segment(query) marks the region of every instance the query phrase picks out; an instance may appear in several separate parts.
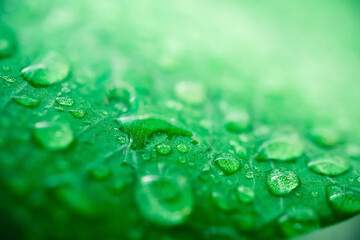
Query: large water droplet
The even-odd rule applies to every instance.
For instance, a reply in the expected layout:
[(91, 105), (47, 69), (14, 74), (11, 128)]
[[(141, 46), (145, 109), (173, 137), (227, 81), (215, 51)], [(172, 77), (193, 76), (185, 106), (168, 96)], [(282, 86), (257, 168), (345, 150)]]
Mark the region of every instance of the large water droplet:
[(318, 217), (314, 211), (310, 208), (292, 207), (282, 216), (278, 219), (278, 223), (282, 233), (285, 235), (283, 236), (290, 238), (310, 231), (316, 229), (320, 227)]
[(31, 108), (35, 108), (39, 105), (41, 101), (38, 99), (30, 97), (22, 96), (17, 96), (12, 99), (17, 103), (23, 106)]
[(231, 174), (235, 172), (240, 169), (241, 165), (240, 161), (234, 156), (232, 154), (226, 153), (225, 153), (218, 155), (215, 159), (215, 163), (219, 166), (222, 171), (227, 174)]
[(70, 110), (68, 111), (70, 114), (76, 118), (80, 119), (84, 118), (87, 113), (87, 111), (83, 109), (77, 109), (73, 110)]
[(293, 136), (289, 137), (283, 137), (270, 140), (262, 144), (259, 149), (256, 159), (261, 160), (267, 159), (269, 160), (286, 161), (290, 161), (300, 157), (304, 152), (304, 147), (302, 143), (298, 137)]
[(233, 111), (227, 115), (225, 121), (226, 121), (225, 126), (225, 127), (229, 132), (236, 133), (241, 133), (248, 130), (250, 127), (250, 118), (249, 114), (245, 111)]
[(278, 169), (274, 169), (267, 173), (266, 177), (267, 185), (271, 193), (278, 196), (285, 195), (289, 193), (300, 185), (300, 181), (297, 176), (296, 173), (289, 169), (285, 168), (280, 168)]
[(168, 121), (159, 116), (160, 117), (145, 115), (140, 116), (122, 117), (117, 120), (120, 125), (119, 129), (123, 132), (131, 136), (133, 140), (131, 146), (132, 149), (136, 150), (144, 148), (145, 144), (145, 140), (155, 133), (158, 132), (166, 133), (170, 139), (171, 138), (176, 135), (187, 136), (192, 136), (192, 133), (184, 128), (180, 124), (173, 121)]
[(143, 216), (154, 223), (164, 226), (172, 226), (181, 224), (185, 221), (192, 211), (193, 205), (193, 198), (190, 186), (187, 178), (183, 176), (161, 177), (153, 175), (142, 176), (136, 190), (137, 204)]
[(313, 142), (318, 145), (322, 147), (333, 147), (337, 145), (342, 139), (341, 133), (335, 129), (334, 128), (322, 127), (318, 127), (313, 129), (312, 130), (310, 133), (310, 137)]
[(196, 105), (202, 104), (205, 101), (206, 95), (205, 89), (203, 85), (199, 83), (187, 81), (183, 81), (177, 83), (174, 90), (177, 97), (184, 102), (189, 104)]
[(163, 155), (167, 155), (171, 153), (172, 149), (170, 145), (166, 144), (162, 144), (158, 145), (156, 149), (159, 154)]
[(341, 157), (337, 156), (325, 155), (320, 155), (322, 156), (315, 157), (310, 160), (307, 165), (313, 172), (324, 175), (329, 176), (335, 176), (340, 175), (348, 171), (351, 167), (347, 160)]
[(251, 203), (253, 201), (254, 197), (254, 189), (251, 187), (243, 186), (239, 186), (236, 190), (236, 195), (239, 200), (244, 203)]
[(56, 97), (56, 102), (60, 105), (65, 107), (69, 107), (74, 105), (75, 104), (75, 100), (74, 102), (73, 98), (69, 97)]
[(337, 214), (344, 215), (351, 215), (355, 214), (360, 213), (360, 189), (358, 188), (346, 186), (332, 185), (328, 186), (327, 185), (326, 191), (327, 195), (327, 199), (331, 207)]
[(39, 122), (35, 124), (34, 133), (35, 137), (41, 145), (50, 150), (61, 150), (66, 149), (72, 142), (74, 137), (69, 123), (66, 119), (59, 116), (55, 116), (51, 121), (45, 121)]
[(70, 70), (70, 66), (68, 61), (63, 56), (56, 52), (49, 52), (49, 53), (40, 58), (36, 60), (29, 66), (25, 68), (21, 71), (21, 75), (22, 75), (24, 79), (36, 87), (43, 87), (63, 81), (69, 74)]

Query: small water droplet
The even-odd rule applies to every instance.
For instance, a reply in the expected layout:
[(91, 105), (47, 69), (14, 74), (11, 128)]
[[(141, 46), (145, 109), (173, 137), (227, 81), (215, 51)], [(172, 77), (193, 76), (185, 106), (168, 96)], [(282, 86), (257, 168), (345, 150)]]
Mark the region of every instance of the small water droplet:
[(331, 208), (337, 213), (345, 216), (360, 213), (360, 189), (358, 188), (346, 186), (334, 185), (329, 185), (331, 186), (327, 186), (326, 190), (327, 196), (327, 201), (328, 201)]
[(320, 155), (322, 156), (315, 157), (309, 161), (307, 165), (313, 172), (324, 175), (329, 176), (337, 176), (343, 174), (349, 170), (351, 166), (350, 165), (347, 160), (341, 157), (337, 156), (325, 155)]
[(316, 198), (319, 197), (319, 192), (316, 191), (312, 191), (311, 193), (312, 197)]
[(228, 198), (219, 192), (212, 192), (211, 195), (213, 201), (217, 208), (224, 211), (228, 211), (232, 209), (232, 206), (227, 202)]
[(21, 97), (15, 96), (17, 97), (13, 97), (13, 100), (20, 105), (31, 108), (35, 108), (39, 105), (41, 101), (38, 99), (30, 97), (22, 96)]
[(215, 159), (215, 163), (219, 166), (222, 171), (227, 174), (232, 174), (241, 168), (241, 164), (239, 160), (234, 156), (232, 154), (226, 153), (225, 153), (218, 155)]
[(244, 203), (251, 203), (253, 201), (254, 197), (254, 189), (251, 187), (243, 186), (239, 186), (236, 190), (236, 195), (239, 200)]
[(123, 145), (127, 143), (128, 141), (126, 136), (121, 136), (117, 138), (117, 142), (121, 145)]
[(178, 161), (179, 163), (184, 164), (186, 163), (186, 158), (185, 158), (181, 156), (179, 156)]
[(166, 144), (162, 144), (158, 145), (156, 149), (159, 154), (163, 155), (167, 155), (171, 153), (172, 149), (170, 145)]
[(97, 181), (104, 181), (108, 179), (111, 175), (111, 170), (108, 166), (104, 165), (99, 165), (89, 170), (89, 177), (94, 180)]
[(250, 179), (254, 178), (254, 176), (253, 171), (249, 170), (251, 171), (247, 171), (245, 175), (246, 177), (246, 178)]
[(179, 152), (184, 154), (188, 152), (188, 147), (184, 144), (180, 144), (176, 146), (176, 147)]
[(267, 185), (271, 193), (278, 196), (286, 195), (299, 186), (300, 182), (300, 181), (297, 176), (296, 173), (289, 169), (282, 167), (283, 168), (274, 169), (269, 172), (266, 176)]
[(310, 231), (316, 229), (320, 227), (319, 219), (315, 212), (311, 208), (296, 207), (292, 207), (282, 216), (278, 219), (278, 223), (281, 231), (286, 237), (290, 238)]
[(205, 89), (203, 85), (199, 83), (187, 81), (183, 81), (177, 83), (174, 90), (177, 97), (182, 101), (189, 104), (193, 105), (197, 105), (201, 104), (205, 101), (206, 97), (206, 94)]
[(0, 78), (4, 81), (8, 83), (12, 83), (16, 82), (16, 78), (11, 76), (0, 76)]
[(195, 162), (188, 162), (188, 166), (191, 168), (193, 168), (195, 164), (193, 163)]
[(52, 120), (39, 122), (35, 124), (34, 133), (35, 137), (39, 143), (49, 150), (62, 150), (67, 148), (72, 142), (74, 138), (69, 122), (66, 119), (59, 116), (55, 116)]
[(202, 172), (206, 172), (210, 171), (210, 165), (208, 164), (204, 164), (201, 169)]
[(143, 153), (142, 155), (142, 159), (145, 161), (150, 161), (151, 159), (151, 155), (148, 153)]
[(141, 178), (137, 186), (136, 193), (136, 198), (139, 209), (145, 218), (156, 224), (169, 227), (179, 225), (185, 221), (192, 211), (193, 207), (193, 196), (187, 177), (173, 175), (171, 177), (163, 177), (152, 175), (146, 175)]
[(55, 107), (55, 110), (59, 112), (64, 112), (64, 108), (62, 107)]
[(75, 103), (73, 99), (74, 98), (68, 97), (57, 97), (56, 100), (57, 103), (62, 106), (67, 107), (73, 106)]
[(81, 119), (85, 117), (87, 113), (87, 111), (83, 109), (77, 109), (73, 110), (68, 110), (68, 111), (72, 116), (76, 118)]
[(63, 81), (70, 73), (70, 66), (67, 60), (63, 56), (56, 52), (49, 52), (49, 53), (37, 59), (29, 66), (21, 70), (21, 74), (24, 79), (36, 87), (43, 87)]
[(303, 193), (301, 191), (297, 190), (296, 192), (295, 190), (295, 195), (298, 197), (302, 197), (303, 195)]
[(310, 133), (310, 137), (313, 142), (318, 145), (322, 147), (333, 147), (337, 145), (342, 139), (341, 133), (335, 129), (334, 128), (322, 127), (318, 127), (313, 129), (312, 130)]
[(258, 160), (262, 160), (269, 159), (267, 160), (287, 161), (291, 161), (296, 159), (300, 157), (304, 152), (304, 147), (300, 140), (297, 136), (291, 136), (287, 137), (276, 138), (275, 140), (270, 140), (261, 145), (258, 151), (256, 158)]

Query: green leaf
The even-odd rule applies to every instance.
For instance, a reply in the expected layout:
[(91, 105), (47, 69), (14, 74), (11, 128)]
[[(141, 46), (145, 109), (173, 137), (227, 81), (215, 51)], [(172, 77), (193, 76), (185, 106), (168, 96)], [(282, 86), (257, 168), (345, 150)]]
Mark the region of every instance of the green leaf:
[(360, 132), (358, 102), (360, 52), (357, 3), (332, 1), (294, 2), (236, 0), (158, 1), (23, 0), (19, 1), (0, 1), (0, 176), (0, 209), (7, 223), (2, 231), (3, 237), (11, 239), (237, 239), (281, 239), (294, 237), (344, 220), (360, 213)]

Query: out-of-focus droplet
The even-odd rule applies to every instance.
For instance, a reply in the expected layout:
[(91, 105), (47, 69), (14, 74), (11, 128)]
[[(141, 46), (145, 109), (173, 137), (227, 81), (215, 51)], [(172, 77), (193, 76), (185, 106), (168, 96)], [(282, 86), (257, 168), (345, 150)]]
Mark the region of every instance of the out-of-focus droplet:
[(58, 83), (64, 80), (69, 75), (70, 71), (70, 65), (66, 58), (56, 52), (49, 52), (49, 53), (36, 60), (30, 65), (26, 68), (22, 69), (21, 74), (24, 79), (36, 87), (45, 87), (52, 84)]
[(167, 227), (175, 226), (184, 223), (191, 212), (193, 208), (193, 195), (187, 178), (183, 176), (175, 175), (171, 177), (162, 177), (154, 175), (148, 175), (141, 177), (136, 189), (136, 194), (137, 204), (144, 217), (150, 221), (156, 224)]
[(338, 214), (348, 216), (346, 215), (350, 215), (360, 213), (360, 189), (358, 188), (347, 186), (333, 185), (331, 185), (326, 187), (327, 200), (331, 208)]
[(311, 140), (316, 144), (322, 147), (333, 147), (340, 143), (341, 139), (342, 141), (342, 136), (340, 132), (334, 128), (322, 127), (318, 127), (311, 130), (310, 135)]
[(206, 93), (205, 89), (203, 85), (199, 83), (187, 81), (183, 81), (177, 83), (174, 90), (177, 97), (184, 102), (188, 104), (194, 105), (198, 105), (203, 103), (205, 101), (206, 97)]
[(15, 96), (17, 97), (13, 97), (13, 100), (20, 105), (31, 108), (35, 108), (39, 105), (41, 101), (39, 99), (31, 97), (21, 96)]
[(84, 118), (87, 113), (87, 111), (83, 109), (75, 109), (73, 110), (68, 110), (69, 113), (74, 117), (80, 119)]
[(39, 122), (35, 124), (34, 133), (35, 137), (39, 143), (49, 150), (62, 150), (67, 148), (72, 142), (74, 138), (73, 132), (68, 121), (64, 118), (59, 116), (55, 116), (52, 120)]
[(324, 175), (329, 176), (337, 176), (343, 174), (349, 170), (351, 166), (350, 165), (347, 160), (341, 157), (337, 156), (326, 155), (322, 155), (313, 158), (309, 161), (307, 165), (313, 172)]
[(238, 186), (236, 190), (236, 195), (239, 200), (240, 201), (244, 203), (251, 203), (253, 201), (254, 197), (254, 189), (252, 187), (242, 186)]

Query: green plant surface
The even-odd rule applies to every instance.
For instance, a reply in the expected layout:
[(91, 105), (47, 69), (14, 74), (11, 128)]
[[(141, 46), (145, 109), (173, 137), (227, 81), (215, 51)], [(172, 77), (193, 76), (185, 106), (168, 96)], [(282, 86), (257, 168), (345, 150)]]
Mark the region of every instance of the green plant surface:
[(360, 213), (360, 127), (359, 123), (360, 51), (359, 4), (355, 1), (216, 0), (180, 1), (139, 0), (135, 1), (96, 0), (28, 0), (10, 1), (2, 0), (0, 5), (0, 207), (2, 214), (1, 235), (9, 239), (172, 239), (282, 239), (294, 237), (347, 219)]

